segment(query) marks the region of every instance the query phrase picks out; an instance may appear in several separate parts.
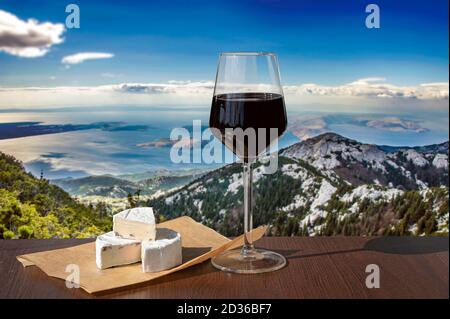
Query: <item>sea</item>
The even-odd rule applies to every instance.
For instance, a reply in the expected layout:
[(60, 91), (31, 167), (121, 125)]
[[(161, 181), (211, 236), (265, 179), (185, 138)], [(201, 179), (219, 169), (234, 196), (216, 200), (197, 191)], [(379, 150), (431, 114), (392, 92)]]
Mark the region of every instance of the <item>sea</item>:
[[(174, 163), (170, 156), (171, 145), (157, 146), (147, 146), (156, 141), (167, 141), (173, 129), (192, 127), (193, 121), (200, 121), (203, 126), (208, 127), (209, 109), (204, 107), (121, 107), (93, 107), (29, 110), (0, 110), (0, 126), (9, 123), (26, 123), (35, 122), (31, 125), (45, 125), (49, 127), (49, 134), (4, 139), (0, 139), (0, 152), (12, 155), (23, 162), (27, 170), (38, 177), (42, 173), (47, 179), (74, 178), (92, 175), (110, 174), (114, 175), (133, 174), (159, 170), (212, 169), (224, 165), (224, 163)], [(419, 130), (411, 130), (402, 128), (370, 127), (354, 120), (362, 116), (357, 114), (344, 114), (288, 112), (288, 121), (304, 117), (316, 117), (324, 120), (321, 128), (314, 127), (314, 132), (331, 131), (359, 141), (381, 145), (406, 146), (428, 145), (448, 141), (448, 117), (443, 119), (423, 118), (418, 119), (410, 115), (398, 115), (399, 118), (415, 121), (427, 129)], [(94, 123), (120, 123), (120, 129), (103, 130), (97, 127), (56, 133), (52, 133), (52, 124), (56, 127), (67, 124), (80, 125), (90, 125)], [(289, 131), (280, 139), (279, 148), (286, 147), (303, 139)], [(382, 119), (383, 115), (365, 115), (371, 119)], [(12, 129), (23, 129), (18, 125)]]

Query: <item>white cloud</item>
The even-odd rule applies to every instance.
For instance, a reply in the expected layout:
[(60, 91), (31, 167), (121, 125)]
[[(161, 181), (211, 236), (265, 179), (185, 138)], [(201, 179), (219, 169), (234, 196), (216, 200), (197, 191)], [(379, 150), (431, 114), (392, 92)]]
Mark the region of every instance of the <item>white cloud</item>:
[(110, 53), (96, 52), (80, 52), (82, 53), (78, 53), (71, 55), (63, 57), (64, 58), (60, 61), (64, 64), (79, 64), (84, 62), (85, 61), (90, 60), (101, 59), (105, 59), (114, 57), (114, 54)]
[(176, 94), (185, 95), (183, 94), (211, 95), (214, 87), (214, 82), (210, 81), (201, 81), (197, 82), (185, 81), (170, 81), (167, 83), (160, 84), (158, 83), (124, 83), (116, 85), (103, 86), (104, 89), (110, 89), (116, 92), (129, 93), (159, 94)]
[(2, 51), (9, 54), (21, 57), (30, 58), (40, 57), (45, 55), (53, 45), (62, 43), (64, 39), (62, 37), (65, 30), (64, 25), (59, 23), (43, 22), (41, 23), (34, 19), (29, 19), (26, 21), (20, 19), (16, 16), (3, 10), (0, 10), (0, 52)]
[(422, 100), (443, 99), (449, 99), (449, 83), (432, 83), (422, 84), (415, 86), (398, 86), (386, 83), (384, 78), (364, 78), (347, 84), (336, 86), (326, 86), (315, 84), (308, 84), (285, 86), (285, 93), (293, 95), (304, 96), (312, 95), (319, 96), (340, 96), (355, 97), (375, 98), (418, 99)]
[(368, 85), (369, 83), (378, 82), (382, 82), (386, 81), (386, 78), (380, 77), (367, 77), (369, 78), (365, 78), (359, 79), (355, 81), (350, 83), (350, 85)]
[[(359, 97), (374, 98), (383, 98), (434, 99), (448, 99), (449, 93), (449, 83), (435, 83), (421, 84), (417, 86), (403, 87), (379, 82), (384, 82), (385, 78), (374, 78), (360, 79), (348, 84), (337, 86), (326, 86), (315, 84), (307, 84), (284, 86), (285, 95), (294, 95), (337, 96)], [(210, 81), (202, 81), (198, 82), (186, 81), (178, 81), (172, 80), (167, 83), (126, 83), (110, 86), (110, 89), (124, 93), (167, 94), (183, 94), (187, 93), (196, 94), (211, 94), (214, 87), (214, 82)]]
[[(56, 106), (111, 105), (127, 104), (146, 105), (207, 105), (211, 103), (214, 85), (213, 81), (171, 81), (167, 83), (125, 83), (95, 86), (42, 87), (0, 88), (0, 108), (41, 106), (45, 107)], [(415, 108), (441, 110), (448, 109), (449, 83), (428, 83), (405, 87), (385, 83), (378, 79), (371, 78), (369, 79), (361, 79), (351, 83), (337, 86), (326, 86), (315, 84), (305, 84), (285, 86), (286, 105), (293, 108), (300, 106), (308, 107), (318, 105), (331, 108), (331, 110), (351, 111), (358, 107), (360, 111), (384, 108), (393, 112), (401, 107), (411, 111)]]
[(188, 84), (192, 82), (193, 81), (187, 80), (188, 81), (178, 80), (169, 80), (168, 83), (171, 84)]
[(0, 87), (0, 109), (11, 108), (48, 107), (59, 107), (107, 105), (143, 105), (147, 106), (152, 105), (205, 105), (211, 103), (211, 98), (213, 86), (213, 82), (192, 82), (188, 84), (174, 84), (148, 83), (144, 84), (136, 83), (126, 83), (109, 85), (91, 86), (26, 87), (12, 88)]
[(109, 72), (108, 72), (101, 73), (101, 76), (107, 78), (112, 78), (121, 77), (124, 75), (122, 74), (118, 74)]

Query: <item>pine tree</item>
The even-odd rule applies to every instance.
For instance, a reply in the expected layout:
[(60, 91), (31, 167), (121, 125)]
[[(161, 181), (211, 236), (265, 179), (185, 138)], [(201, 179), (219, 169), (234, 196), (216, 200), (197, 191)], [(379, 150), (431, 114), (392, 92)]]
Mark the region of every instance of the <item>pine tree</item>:
[(136, 207), (136, 203), (134, 199), (132, 194), (130, 193), (127, 194), (127, 199), (129, 208), (134, 208)]
[(437, 230), (437, 222), (434, 216), (430, 216), (430, 218), (426, 221), (425, 226), (425, 234), (428, 235), (432, 234), (433, 233)]

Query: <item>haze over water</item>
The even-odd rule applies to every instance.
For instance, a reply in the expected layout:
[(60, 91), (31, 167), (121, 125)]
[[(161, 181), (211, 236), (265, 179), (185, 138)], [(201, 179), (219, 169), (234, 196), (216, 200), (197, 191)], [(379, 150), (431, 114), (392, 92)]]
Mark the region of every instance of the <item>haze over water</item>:
[[(143, 147), (137, 145), (169, 138), (172, 129), (178, 127), (190, 127), (193, 120), (201, 120), (203, 125), (208, 126), (209, 107), (182, 108), (170, 107), (157, 108), (153, 107), (110, 107), (106, 109), (96, 108), (77, 108), (73, 110), (62, 109), (49, 111), (44, 109), (37, 112), (22, 111), (18, 112), (0, 112), (0, 124), (18, 122), (39, 122), (43, 125), (80, 124), (90, 124), (98, 122), (121, 122), (122, 128), (115, 130), (89, 129), (59, 133), (0, 140), (0, 151), (10, 154), (23, 161), (27, 169), (38, 176), (42, 169), (47, 178), (79, 177), (88, 175), (109, 174), (115, 175), (145, 172), (160, 169), (176, 170), (194, 168), (215, 168), (222, 164), (175, 164), (170, 159), (170, 146), (154, 147)], [(288, 112), (288, 121), (291, 126), (280, 142), (280, 147), (285, 147), (301, 140), (302, 136), (294, 136), (293, 132), (300, 127), (312, 136), (327, 131), (331, 131), (362, 142), (384, 145), (397, 145), (413, 146), (440, 143), (448, 140), (448, 117), (428, 119), (424, 116), (417, 118), (409, 115), (397, 116), (406, 123), (396, 124), (372, 121), (394, 117), (370, 114)], [(402, 125), (409, 124), (417, 125), (410, 129), (405, 129)]]

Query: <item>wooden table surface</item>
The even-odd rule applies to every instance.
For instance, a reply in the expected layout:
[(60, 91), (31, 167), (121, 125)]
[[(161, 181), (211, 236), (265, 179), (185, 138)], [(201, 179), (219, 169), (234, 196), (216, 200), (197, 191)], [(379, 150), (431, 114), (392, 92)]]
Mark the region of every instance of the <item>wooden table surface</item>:
[[(423, 238), (401, 237), (383, 237), (373, 238), (351, 237), (319, 237), (313, 238), (295, 237), (266, 237), (257, 242), (256, 246), (275, 250), (287, 257), (288, 265), (284, 269), (271, 273), (252, 275), (231, 274), (215, 270), (209, 261), (142, 285), (100, 295), (92, 296), (80, 289), (67, 289), (63, 280), (49, 277), (35, 266), (24, 268), (16, 259), (16, 255), (46, 250), (67, 247), (87, 242), (91, 240), (0, 240), (0, 298), (178, 298), (182, 299), (199, 298), (449, 298), (449, 237), (429, 237)], [(370, 264), (377, 264), (380, 269), (380, 288), (367, 289), (366, 284), (366, 266)]]

